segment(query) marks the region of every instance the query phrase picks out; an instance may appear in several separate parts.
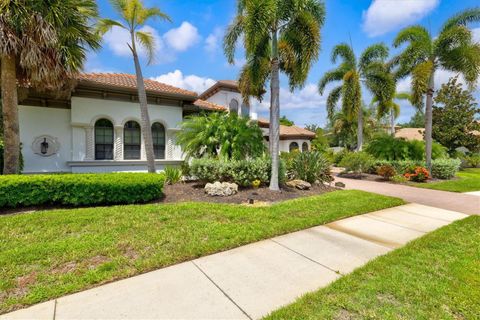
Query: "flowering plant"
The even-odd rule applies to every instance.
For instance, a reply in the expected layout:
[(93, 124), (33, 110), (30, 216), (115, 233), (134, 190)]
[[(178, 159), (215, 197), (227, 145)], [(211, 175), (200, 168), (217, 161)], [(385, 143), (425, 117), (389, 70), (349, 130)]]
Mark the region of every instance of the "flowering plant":
[(420, 182), (424, 182), (429, 179), (429, 173), (427, 169), (423, 167), (414, 167), (416, 168), (409, 169), (404, 175), (409, 181)]
[(257, 179), (253, 181), (252, 184), (253, 188), (255, 188), (255, 189), (259, 187), (261, 183), (261, 181)]

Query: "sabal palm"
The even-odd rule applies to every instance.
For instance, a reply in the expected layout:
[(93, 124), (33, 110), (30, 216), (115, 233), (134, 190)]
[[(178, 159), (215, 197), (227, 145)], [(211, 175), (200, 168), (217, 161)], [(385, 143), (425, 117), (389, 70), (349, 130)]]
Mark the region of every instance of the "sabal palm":
[(18, 84), (41, 90), (46, 89), (56, 90), (63, 89), (73, 74), (81, 70), (88, 48), (99, 48), (98, 38), (91, 26), (91, 20), (97, 17), (97, 7), (94, 0), (79, 0), (23, 1), (5, 0), (0, 2), (0, 49), (1, 71), (2, 106), (4, 129), (4, 174), (13, 174), (19, 172), (20, 152), (18, 107)]
[(104, 34), (114, 27), (118, 27), (127, 30), (130, 36), (130, 42), (127, 44), (131, 51), (134, 61), (141, 116), (141, 127), (144, 140), (145, 150), (147, 161), (148, 172), (155, 173), (155, 160), (150, 120), (148, 110), (147, 98), (145, 88), (144, 81), (138, 54), (137, 44), (140, 44), (145, 50), (147, 54), (149, 64), (154, 61), (154, 57), (156, 44), (153, 36), (150, 32), (140, 29), (151, 19), (157, 18), (171, 22), (170, 17), (156, 7), (146, 8), (141, 0), (111, 0), (110, 2), (121, 18), (122, 22), (117, 21), (110, 19), (100, 19), (98, 26), (99, 34)]
[(382, 44), (375, 44), (366, 48), (358, 60), (350, 45), (343, 43), (335, 46), (332, 52), (331, 60), (335, 64), (339, 58), (343, 59), (338, 67), (330, 71), (326, 72), (319, 82), (319, 92), (323, 95), (325, 88), (329, 83), (341, 81), (341, 85), (334, 88), (329, 94), (327, 100), (327, 110), (328, 116), (331, 120), (336, 113), (337, 105), (341, 97), (342, 103), (341, 110), (350, 123), (355, 119), (357, 120), (357, 150), (361, 150), (363, 143), (363, 122), (362, 99), (361, 86), (364, 81), (368, 87), (372, 81), (378, 80), (371, 76), (371, 68), (377, 64), (383, 63), (388, 56), (388, 48)]
[(280, 85), (279, 74), (284, 71), (289, 80), (290, 90), (303, 86), (313, 63), (318, 59), (320, 48), (320, 31), (325, 21), (325, 9), (323, 1), (319, 0), (238, 0), (236, 17), (228, 29), (224, 41), (224, 49), (229, 62), (233, 64), (237, 42), (242, 38), (247, 61), (241, 72), (240, 79), (240, 89), (246, 101), (251, 96), (262, 97), (267, 82), (270, 81), (270, 128), (269, 133), (272, 168), (270, 190), (279, 190), (278, 170), (279, 166), (279, 129), (280, 107)]
[(425, 27), (418, 25), (408, 27), (399, 32), (394, 42), (394, 46), (399, 47), (407, 43), (406, 48), (396, 58), (400, 66), (400, 71), (403, 75), (412, 74), (412, 101), (419, 107), (423, 105), (423, 99), (426, 94), (425, 119), (426, 165), (431, 171), (432, 147), (432, 109), (435, 86), (434, 78), (436, 71), (442, 69), (462, 74), (468, 84), (472, 87), (480, 75), (480, 44), (473, 41), (472, 34), (467, 24), (480, 21), (480, 8), (474, 8), (459, 13), (445, 22), (437, 37), (433, 37)]

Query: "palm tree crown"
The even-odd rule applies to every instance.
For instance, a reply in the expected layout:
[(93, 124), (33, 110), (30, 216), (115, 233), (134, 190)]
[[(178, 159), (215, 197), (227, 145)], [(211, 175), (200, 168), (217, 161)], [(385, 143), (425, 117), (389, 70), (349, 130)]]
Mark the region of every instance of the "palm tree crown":
[(279, 136), (279, 117), (280, 111), (279, 92), (280, 88), (279, 79), (280, 70), (288, 76), (290, 90), (303, 86), (307, 78), (311, 66), (318, 58), (321, 43), (320, 32), (325, 20), (325, 8), (322, 0), (238, 0), (236, 17), (228, 29), (224, 39), (224, 50), (229, 62), (233, 64), (236, 46), (239, 40), (242, 39), (247, 61), (240, 74), (240, 89), (245, 100), (248, 101), (248, 97), (253, 96), (260, 98), (264, 95), (266, 82), (270, 81), (271, 98), (270, 117), (270, 149), (272, 160), (272, 176), (270, 186), (271, 190), (278, 190)]

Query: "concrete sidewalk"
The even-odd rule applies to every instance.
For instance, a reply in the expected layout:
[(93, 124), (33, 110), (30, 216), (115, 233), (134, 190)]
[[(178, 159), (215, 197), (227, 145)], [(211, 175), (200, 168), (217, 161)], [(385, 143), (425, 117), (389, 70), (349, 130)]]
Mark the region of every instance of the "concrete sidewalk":
[(480, 215), (480, 197), (472, 194), (462, 193), (458, 193), (413, 187), (397, 184), (351, 179), (335, 176), (335, 182), (341, 182), (345, 184), (347, 189), (355, 189), (390, 196), (401, 198), (408, 202), (421, 204), (425, 205), (464, 213), (472, 215)]
[(302, 295), (325, 286), (369, 261), (429, 232), (467, 216), (459, 213), (415, 204), (410, 204), (342, 220), (248, 245), (109, 284), (74, 294), (1, 316), (0, 319), (258, 319), (286, 304), (293, 302)]

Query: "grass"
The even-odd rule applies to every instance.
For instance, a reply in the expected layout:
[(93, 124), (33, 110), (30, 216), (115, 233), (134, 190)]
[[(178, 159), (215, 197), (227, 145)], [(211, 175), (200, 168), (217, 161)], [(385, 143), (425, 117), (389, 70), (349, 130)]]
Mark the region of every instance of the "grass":
[(431, 189), (447, 191), (456, 192), (462, 192), (480, 191), (480, 168), (472, 168), (470, 169), (466, 169), (457, 173), (457, 177), (460, 179), (440, 182), (428, 183), (422, 183), (414, 184), (414, 186), (419, 187)]
[(265, 319), (277, 319), (480, 319), (480, 216), (473, 216), (445, 227), (412, 242), (406, 246), (374, 260), (363, 267), (344, 277), (325, 288), (305, 296), (290, 305), (278, 310)]
[(338, 191), (316, 196), (288, 201), (268, 207), (255, 208), (237, 205), (198, 203), (139, 205), (47, 211), (0, 217), (0, 314), (21, 307), (44, 301), (118, 279), (127, 277), (282, 234), (326, 223), (343, 218), (403, 204), (403, 200), (359, 191)]

